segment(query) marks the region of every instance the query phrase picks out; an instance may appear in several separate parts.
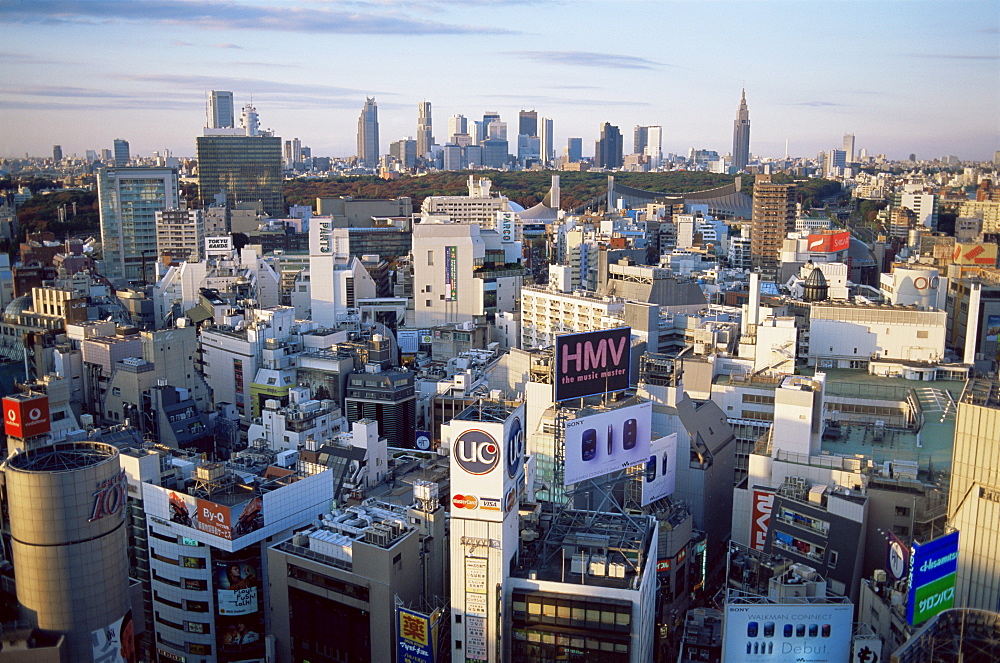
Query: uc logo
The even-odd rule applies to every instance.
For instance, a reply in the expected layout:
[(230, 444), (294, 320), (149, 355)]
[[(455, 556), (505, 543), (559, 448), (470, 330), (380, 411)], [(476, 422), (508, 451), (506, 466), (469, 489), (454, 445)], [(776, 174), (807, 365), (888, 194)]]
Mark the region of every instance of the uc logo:
[(524, 449), (524, 435), (520, 417), (515, 417), (508, 433), (505, 454), (505, 462), (507, 474), (511, 478), (515, 477), (522, 461), (522, 457)]
[(481, 430), (472, 429), (464, 432), (455, 440), (454, 453), (456, 461), (463, 470), (470, 474), (477, 475), (485, 475), (492, 471), (499, 462), (499, 449), (498, 445), (492, 436)]

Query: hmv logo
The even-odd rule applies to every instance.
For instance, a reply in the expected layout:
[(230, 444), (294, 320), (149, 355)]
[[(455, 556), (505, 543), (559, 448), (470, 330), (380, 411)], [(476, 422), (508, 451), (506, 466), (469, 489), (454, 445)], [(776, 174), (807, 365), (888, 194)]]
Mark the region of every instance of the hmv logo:
[(616, 329), (565, 335), (556, 338), (557, 375), (556, 384), (556, 400), (563, 400), (620, 390), (628, 388), (631, 344), (631, 328), (625, 327)]
[(457, 463), (465, 472), (475, 475), (484, 475), (489, 473), (497, 466), (500, 457), (499, 446), (492, 436), (482, 430), (470, 429), (461, 434), (454, 443), (454, 456)]

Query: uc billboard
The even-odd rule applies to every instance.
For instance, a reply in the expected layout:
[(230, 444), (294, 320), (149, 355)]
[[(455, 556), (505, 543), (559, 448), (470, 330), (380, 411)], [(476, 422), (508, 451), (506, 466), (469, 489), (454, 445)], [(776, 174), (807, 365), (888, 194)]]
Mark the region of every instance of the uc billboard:
[(911, 560), (907, 620), (912, 625), (917, 625), (945, 610), (953, 607), (957, 569), (959, 532), (956, 531), (921, 545), (914, 544)]

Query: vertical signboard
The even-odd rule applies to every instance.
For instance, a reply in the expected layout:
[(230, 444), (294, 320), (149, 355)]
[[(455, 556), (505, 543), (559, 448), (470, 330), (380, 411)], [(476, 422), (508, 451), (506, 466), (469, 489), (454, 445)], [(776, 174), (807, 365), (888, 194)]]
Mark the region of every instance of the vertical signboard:
[(445, 246), (445, 301), (453, 301), (457, 300), (457, 285), (458, 271), (457, 246)]
[(466, 628), (465, 646), (467, 659), (478, 660), (488, 660), (486, 631), (488, 619), (488, 562), (487, 558), (465, 557)]
[(243, 361), (240, 359), (233, 358), (233, 368), (235, 392), (235, 399), (237, 407), (241, 408), (245, 405), (244, 386)]
[(434, 646), (434, 636), (430, 617), (421, 613), (400, 607), (397, 610), (397, 663), (433, 663), (435, 659)]
[(910, 624), (916, 626), (944, 610), (954, 606), (954, 592), (957, 570), (959, 532), (956, 531), (921, 545), (914, 544), (911, 558), (909, 592), (907, 610), (907, 619)]
[(673, 433), (651, 442), (649, 456), (644, 466), (641, 495), (641, 505), (645, 506), (657, 500), (672, 494), (675, 490), (677, 443), (677, 434)]
[(885, 568), (889, 575), (895, 580), (900, 580), (909, 575), (910, 549), (891, 532), (888, 535)]
[(754, 487), (752, 494), (752, 517), (750, 533), (750, 548), (760, 551), (764, 550), (775, 495), (775, 491), (769, 488)]
[(243, 615), (255, 613), (258, 609), (258, 600), (257, 573), (255, 565), (248, 561), (238, 562), (224, 562), (215, 564), (215, 581), (216, 585), (217, 610), (220, 615)]
[(631, 327), (624, 327), (614, 329), (561, 335), (556, 337), (555, 348), (556, 359), (555, 380), (555, 400), (560, 401), (627, 389), (630, 382), (631, 342)]
[(93, 663), (135, 663), (137, 659), (137, 653), (134, 640), (134, 627), (131, 610), (129, 610), (122, 618), (102, 628), (92, 631), (91, 640)]

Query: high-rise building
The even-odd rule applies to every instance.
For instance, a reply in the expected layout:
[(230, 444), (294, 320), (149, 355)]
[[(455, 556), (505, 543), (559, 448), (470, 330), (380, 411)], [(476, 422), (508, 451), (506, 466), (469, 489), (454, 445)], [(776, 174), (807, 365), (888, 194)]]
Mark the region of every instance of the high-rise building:
[(259, 203), (263, 212), (271, 216), (279, 217), (285, 214), (283, 194), (282, 161), (282, 142), (280, 137), (259, 134), (255, 135), (211, 135), (197, 137), (198, 181), (202, 209), (206, 209), (214, 203), (216, 195), (224, 193), (226, 197), (226, 206), (231, 209), (239, 203)]
[(205, 241), (205, 224), (202, 210), (189, 209), (185, 210), (174, 209), (155, 212), (156, 224), (157, 258), (167, 255), (173, 260), (178, 261), (197, 262), (203, 257)]
[(843, 149), (846, 154), (846, 159), (848, 163), (852, 163), (854, 161), (855, 153), (855, 134), (845, 134), (843, 138)]
[(538, 115), (536, 111), (532, 110), (521, 110), (519, 114), (518, 135), (534, 136), (538, 136)]
[(390, 144), (390, 156), (398, 160), (405, 169), (410, 169), (415, 167), (417, 154), (416, 147), (416, 140), (406, 137)]
[(566, 153), (567, 160), (571, 163), (576, 163), (582, 160), (582, 138), (576, 137), (570, 137), (567, 142)]
[(968, 382), (958, 404), (948, 501), (948, 519), (951, 526), (959, 530), (958, 565), (955, 586), (955, 606), (993, 611), (1000, 610), (1000, 568), (997, 561), (1000, 557), (1000, 443), (996, 434), (1000, 427), (1000, 383), (995, 379), (977, 379)]
[(468, 120), (462, 115), (458, 114), (450, 117), (448, 123), (448, 143), (455, 143), (455, 136), (468, 134)]
[(104, 256), (103, 275), (112, 280), (121, 279), (147, 281), (153, 277), (157, 250), (156, 223), (156, 212), (179, 207), (179, 183), (176, 169), (162, 168), (102, 168), (98, 174), (98, 188), (100, 207), (101, 238)]
[(748, 109), (745, 96), (745, 88), (742, 92), (742, 96), (734, 126), (732, 157), (732, 167), (737, 172), (745, 169), (749, 161), (750, 155), (749, 142), (750, 144), (750, 125)]
[(128, 141), (123, 139), (115, 139), (113, 145), (113, 150), (114, 166), (118, 168), (128, 167), (130, 160), (130, 147)]
[(649, 165), (651, 169), (656, 169), (660, 167), (662, 163), (662, 126), (647, 126), (647, 138), (643, 154), (647, 157)]
[(377, 105), (374, 98), (367, 98), (358, 120), (357, 155), (358, 159), (363, 162), (366, 167), (372, 168), (378, 164), (379, 150), (379, 137), (378, 128)]
[(648, 138), (648, 127), (644, 126), (637, 126), (634, 128), (633, 141), (633, 154), (643, 154), (645, 150)]
[(63, 153), (61, 145), (53, 145), (53, 158), (54, 162), (58, 163), (62, 161), (63, 157)]
[(751, 264), (754, 271), (759, 272), (767, 278), (776, 278), (779, 265), (781, 246), (788, 232), (794, 231), (795, 225), (796, 208), (795, 187), (791, 184), (780, 184), (772, 182), (770, 175), (757, 175), (754, 183), (751, 226)]
[(420, 158), (426, 158), (434, 142), (432, 127), (432, 111), (431, 102), (427, 101), (423, 101), (418, 104), (418, 118), (416, 138), (417, 156)]
[(623, 142), (621, 133), (618, 127), (605, 122), (601, 128), (601, 138), (596, 142), (595, 149), (595, 167), (610, 169), (620, 168), (623, 163)]
[(233, 92), (229, 91), (212, 90), (208, 92), (206, 111), (206, 128), (235, 128), (234, 120), (235, 110)]
[(482, 143), (491, 137), (489, 127), (492, 122), (500, 122), (500, 113), (493, 111), (486, 111), (483, 116), (481, 127), (477, 125), (477, 142)]
[(539, 134), (540, 142), (541, 160), (544, 165), (548, 165), (554, 160), (553, 145), (553, 119), (543, 117), (540, 121)]

